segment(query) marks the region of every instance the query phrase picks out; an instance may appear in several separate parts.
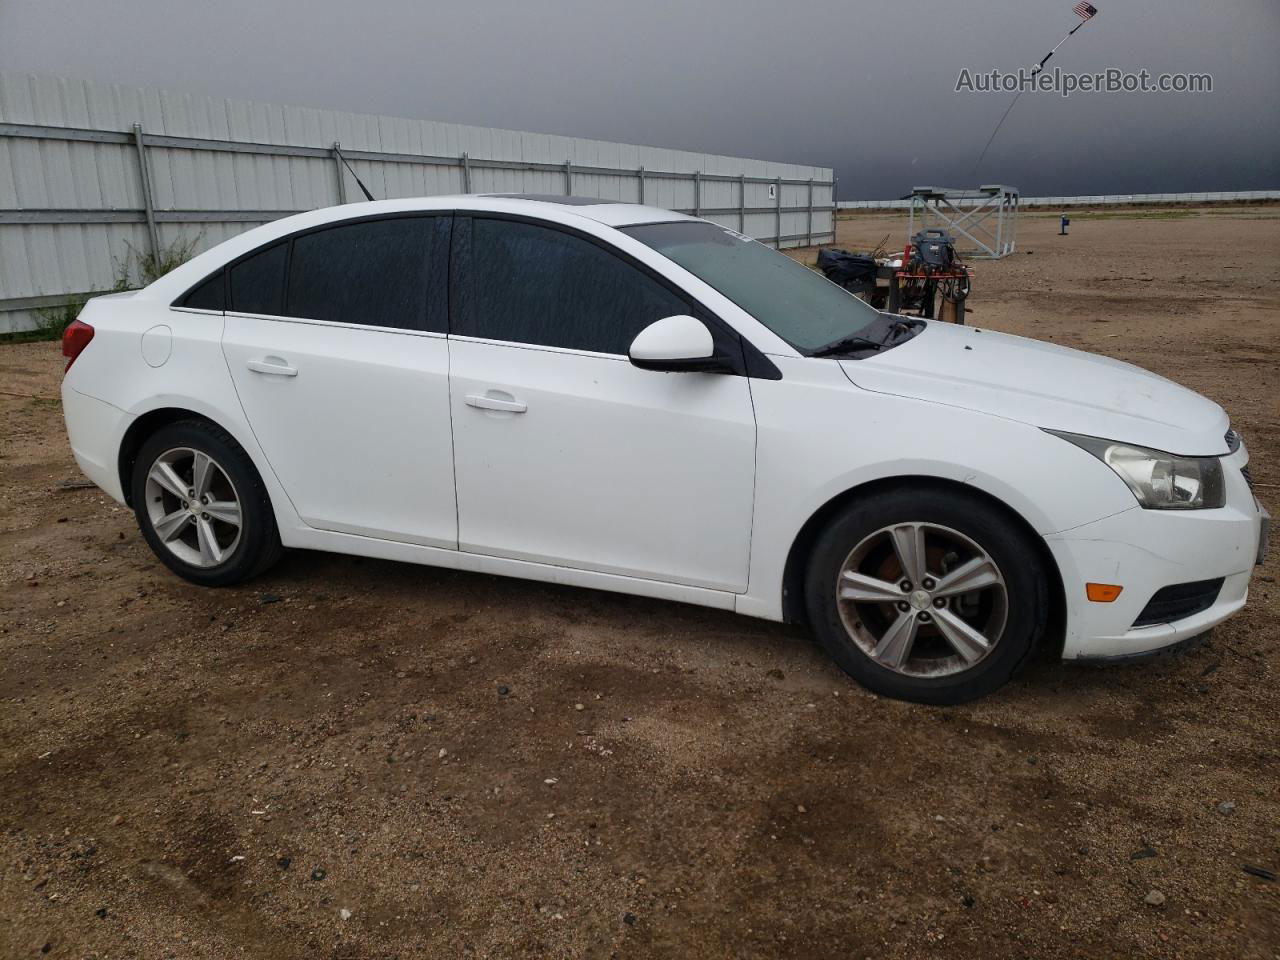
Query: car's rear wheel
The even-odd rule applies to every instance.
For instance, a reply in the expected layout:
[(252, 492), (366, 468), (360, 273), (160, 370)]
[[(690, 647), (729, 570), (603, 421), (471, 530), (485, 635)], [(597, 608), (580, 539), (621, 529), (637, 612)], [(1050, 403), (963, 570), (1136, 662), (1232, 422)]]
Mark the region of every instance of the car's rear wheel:
[(806, 598), (810, 619), (821, 644), (843, 669), (870, 689), (891, 697), (928, 703), (959, 703), (985, 695), (1007, 682), (1028, 659), (1043, 632), (1048, 610), (1048, 587), (1042, 563), (1027, 534), (1005, 512), (977, 497), (933, 487), (916, 487), (881, 493), (854, 502), (836, 516), (816, 542), (807, 571)]
[(132, 503), (145, 539), (162, 562), (181, 577), (202, 585), (219, 586), (234, 584), (258, 574), (277, 561), (283, 551), (267, 493), (254, 466), (240, 446), (222, 429), (204, 421), (190, 420), (166, 425), (144, 442), (135, 461), (132, 476)]

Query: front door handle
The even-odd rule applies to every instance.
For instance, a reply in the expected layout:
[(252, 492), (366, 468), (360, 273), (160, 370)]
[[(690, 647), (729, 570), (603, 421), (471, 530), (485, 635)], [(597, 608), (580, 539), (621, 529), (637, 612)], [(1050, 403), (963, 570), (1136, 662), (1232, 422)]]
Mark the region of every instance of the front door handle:
[(298, 375), (298, 369), (290, 365), (280, 357), (269, 356), (259, 360), (249, 360), (246, 365), (249, 370), (256, 373), (287, 377), (294, 377)]
[(512, 413), (526, 413), (527, 405), (500, 391), (491, 391), (486, 395), (465, 395), (465, 404), (483, 410), (491, 410)]

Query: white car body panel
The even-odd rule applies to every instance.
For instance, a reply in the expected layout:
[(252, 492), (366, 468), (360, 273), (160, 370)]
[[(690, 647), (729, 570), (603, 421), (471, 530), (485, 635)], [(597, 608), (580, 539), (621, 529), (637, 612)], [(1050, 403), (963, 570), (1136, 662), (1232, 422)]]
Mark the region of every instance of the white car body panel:
[[(386, 201), (313, 211), (250, 230), (193, 259), (140, 292), (92, 299), (82, 315), (96, 335), (63, 380), (64, 407), (72, 450), (86, 476), (123, 502), (118, 453), (131, 423), (155, 410), (184, 409), (218, 423), (244, 448), (267, 486), (284, 545), (443, 566), (697, 603), (782, 620), (788, 557), (806, 523), (828, 503), (866, 485), (921, 478), (966, 485), (1007, 506), (1039, 537), (1056, 564), (1066, 603), (1064, 657), (1107, 658), (1146, 652), (1202, 631), (1242, 607), (1258, 543), (1259, 507), (1240, 473), (1248, 458), (1243, 446), (1226, 458), (1227, 506), (1195, 511), (1142, 510), (1121, 478), (1089, 453), (1041, 429), (1067, 430), (1189, 455), (1226, 454), (1227, 414), (1209, 400), (1130, 365), (1017, 337), (935, 323), (901, 346), (857, 361), (805, 357), (719, 292), (615, 226), (694, 218), (626, 203), (573, 206), (513, 198), (465, 196)], [(169, 304), (222, 264), (295, 231), (355, 217), (419, 210), (494, 211), (570, 226), (624, 252), (688, 293), (770, 359), (782, 378), (645, 371), (621, 357), (444, 335), (176, 308)], [(1173, 624), (1131, 629), (1137, 612), (1161, 586), (1220, 577), (1226, 582), (1213, 608)], [(1089, 603), (1083, 593), (1087, 581), (1125, 584), (1115, 603)], [(249, 367), (278, 360), (298, 370), (293, 378)]]
[[(242, 447), (253, 462), (267, 488), (282, 534), (300, 523), (285, 492), (277, 480), (244, 417), (222, 354), (221, 340), (225, 317), (219, 313), (181, 309), (136, 293), (93, 298), (80, 317), (95, 325), (95, 334), (89, 350), (68, 371), (62, 386), (64, 412), (74, 455), (83, 468), (85, 463), (98, 464), (101, 475), (86, 474), (116, 501), (126, 501), (118, 470), (118, 455), (123, 438), (133, 421), (155, 411), (168, 409), (187, 410), (221, 425)], [(168, 359), (159, 367), (150, 367), (142, 357), (143, 334), (160, 323), (177, 330)], [(109, 434), (84, 427), (84, 417), (101, 416), (90, 400), (107, 403), (122, 413)]]
[(977, 328), (934, 323), (927, 338), (920, 337), (865, 361), (847, 361), (842, 365), (853, 382), (868, 390), (943, 403), (1023, 421), (1041, 427), (1133, 443), (1170, 453), (1193, 456), (1226, 453), (1227, 416), (1220, 406), (1169, 380), (1122, 361), (1027, 338)]
[[(222, 347), (245, 417), (299, 517), (309, 527), (457, 549), (457, 533), (449, 395), (449, 343), (440, 334), (227, 313)], [(271, 373), (275, 365), (293, 375)]]
[[(746, 590), (750, 545), (755, 452), (755, 425), (748, 379), (742, 377), (657, 373), (640, 369), (621, 357), (451, 337), (452, 387), (460, 547), (467, 551), (737, 592)], [(528, 407), (523, 413), (474, 406), (488, 397)]]
[(619, 575), (517, 559), (491, 556), (317, 530), (303, 526), (291, 531), (287, 546), (404, 562), (415, 563), (468, 572), (514, 577), (559, 585), (603, 590), (632, 595), (679, 602), (732, 611), (738, 595), (728, 592), (630, 576)]
[(135, 418), (111, 404), (75, 390), (64, 380), (61, 390), (61, 399), (68, 430), (68, 440), (77, 464), (84, 475), (115, 500), (124, 503), (125, 495), (121, 485), (116, 454), (126, 431)]
[[(1136, 505), (1122, 513), (1045, 537), (1065, 580), (1094, 581), (1123, 584), (1124, 590), (1113, 604), (1088, 603), (1081, 591), (1067, 591), (1067, 625), (1063, 651), (1064, 659), (1126, 657), (1156, 650), (1200, 633), (1244, 607), (1258, 551), (1259, 507), (1240, 471), (1249, 459), (1244, 445), (1223, 460), (1227, 502), (1223, 508), (1189, 511), (1171, 517), (1168, 511), (1144, 510)], [(1173, 624), (1130, 627), (1151, 595), (1163, 586), (1226, 577), (1213, 607)]]
[[(805, 522), (828, 502), (850, 490), (877, 481), (913, 477), (964, 483), (1011, 507), (1039, 534), (1065, 530), (1135, 506), (1134, 498), (1122, 481), (1085, 452), (1040, 430), (1018, 422), (947, 405), (851, 389), (838, 360), (776, 359), (783, 379), (753, 382), (759, 444), (754, 544), (792, 544)], [(740, 611), (774, 619), (782, 587), (786, 550), (752, 549), (751, 591), (739, 604)], [(982, 445), (982, 458), (972, 456), (975, 443)]]

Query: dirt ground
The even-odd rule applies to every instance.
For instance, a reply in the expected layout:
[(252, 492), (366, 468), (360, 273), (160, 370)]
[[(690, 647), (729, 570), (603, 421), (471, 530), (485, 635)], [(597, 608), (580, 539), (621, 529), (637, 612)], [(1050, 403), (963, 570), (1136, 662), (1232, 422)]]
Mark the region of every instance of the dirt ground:
[[(1249, 608), (1190, 653), (1104, 671), (1040, 662), (1002, 693), (964, 708), (930, 708), (879, 699), (852, 685), (799, 630), (686, 606), (390, 563), (296, 552), (260, 581), (234, 589), (202, 590), (174, 578), (149, 554), (128, 511), (82, 486), (62, 429), (56, 344), (0, 348), (0, 957), (156, 958), (681, 957), (1280, 958), (1280, 883), (1244, 870), (1280, 871), (1280, 635), (1277, 617), (1279, 549), (1255, 577)], [(1070, 237), (1058, 237), (1056, 215), (1023, 215), (1017, 255), (976, 266), (970, 322), (1114, 355), (1168, 375), (1224, 404), (1251, 447), (1259, 495), (1280, 507), (1280, 208), (1073, 216)], [(904, 219), (867, 216), (839, 223), (840, 246), (901, 245)]]

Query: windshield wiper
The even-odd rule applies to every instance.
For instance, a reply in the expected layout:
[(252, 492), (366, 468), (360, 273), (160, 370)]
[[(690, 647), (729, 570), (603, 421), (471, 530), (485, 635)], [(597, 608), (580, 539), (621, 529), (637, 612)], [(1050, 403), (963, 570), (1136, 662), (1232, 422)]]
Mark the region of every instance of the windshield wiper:
[(876, 352), (896, 345), (905, 333), (913, 335), (917, 326), (923, 326), (923, 321), (911, 319), (899, 319), (892, 323), (881, 340), (876, 340), (859, 335), (852, 335), (844, 337), (818, 348), (810, 353), (810, 357), (826, 357), (849, 352), (855, 349), (865, 348)]
[(900, 335), (907, 334), (913, 334), (917, 326), (924, 327), (924, 322), (918, 319), (898, 319), (893, 322), (886, 333), (884, 340), (884, 346), (893, 345)]
[(827, 344), (812, 351), (808, 356), (815, 357), (826, 357), (846, 353), (859, 348), (864, 348), (876, 351), (884, 349), (887, 345), (886, 343), (857, 335), (850, 335)]

